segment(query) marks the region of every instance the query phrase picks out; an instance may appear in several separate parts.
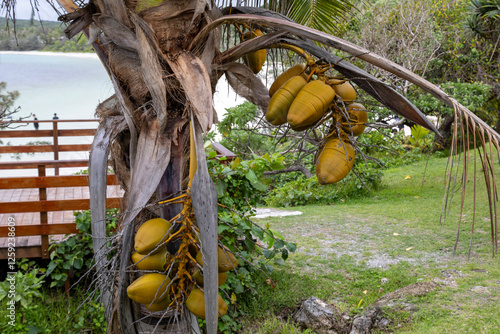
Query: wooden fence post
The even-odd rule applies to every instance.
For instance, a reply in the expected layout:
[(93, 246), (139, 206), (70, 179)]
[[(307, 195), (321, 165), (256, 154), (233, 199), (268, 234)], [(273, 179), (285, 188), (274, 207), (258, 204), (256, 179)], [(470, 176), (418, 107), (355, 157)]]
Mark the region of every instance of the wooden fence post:
[[(53, 124), (53, 144), (54, 156), (54, 160), (57, 161), (59, 160), (59, 154), (58, 135), (58, 123), (55, 119), (52, 124)], [(59, 167), (57, 164), (54, 169), (55, 175), (59, 175)]]
[[(38, 165), (38, 175), (41, 179), (41, 183), (39, 189), (39, 199), (42, 203), (42, 209), (40, 212), (40, 224), (48, 224), (48, 214), (45, 207), (45, 203), (43, 201), (47, 201), (47, 190), (45, 186), (45, 181), (44, 179), (46, 175), (46, 170), (45, 165)], [(43, 259), (49, 259), (49, 254), (48, 250), (49, 246), (49, 235), (41, 235), (41, 255)]]

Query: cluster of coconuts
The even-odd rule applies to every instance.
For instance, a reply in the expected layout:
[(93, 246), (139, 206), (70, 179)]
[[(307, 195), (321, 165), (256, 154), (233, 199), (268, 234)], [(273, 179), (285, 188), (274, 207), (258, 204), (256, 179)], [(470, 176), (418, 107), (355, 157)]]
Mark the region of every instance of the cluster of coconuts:
[(265, 116), (267, 121), (273, 125), (278, 126), (288, 123), (293, 130), (302, 131), (314, 127), (322, 119), (324, 115), (331, 111), (334, 115), (333, 119), (339, 121), (341, 134), (334, 130), (324, 141), (316, 155), (315, 168), (318, 179), (321, 184), (329, 184), (338, 182), (346, 176), (353, 167), (356, 152), (348, 138), (361, 135), (364, 131), (368, 117), (366, 110), (362, 104), (352, 102), (356, 99), (356, 92), (353, 86), (345, 79), (331, 78), (327, 77), (314, 80), (307, 72), (309, 65), (299, 64), (292, 67), (280, 75), (271, 86), (269, 93), (271, 99)]
[[(170, 238), (172, 227), (166, 219), (156, 218), (147, 221), (139, 228), (135, 236), (134, 251), (131, 258), (137, 269), (141, 271), (158, 271), (145, 273), (130, 284), (127, 289), (128, 297), (134, 301), (144, 305), (149, 311), (154, 312), (164, 311), (176, 304), (173, 302), (176, 292), (176, 285), (175, 272), (171, 271), (172, 278), (167, 275), (168, 266), (174, 265), (173, 257), (168, 251), (164, 242)], [(197, 248), (190, 248), (190, 252), (197, 262), (189, 261), (185, 269), (190, 275), (191, 279), (183, 284), (184, 290), (187, 294), (183, 299), (188, 310), (199, 318), (205, 318), (205, 304), (203, 288), (203, 276), (202, 271), (203, 265), (201, 249)], [(219, 286), (227, 280), (227, 271), (236, 268), (238, 261), (228, 249), (219, 247), (218, 252), (218, 275)], [(218, 295), (218, 310), (219, 316), (223, 316), (227, 311), (227, 303)]]

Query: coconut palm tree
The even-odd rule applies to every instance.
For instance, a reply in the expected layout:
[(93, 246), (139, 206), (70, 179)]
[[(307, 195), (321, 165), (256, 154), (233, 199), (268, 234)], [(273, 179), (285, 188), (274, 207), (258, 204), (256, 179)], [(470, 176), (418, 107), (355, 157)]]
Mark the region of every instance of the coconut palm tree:
[[(158, 214), (173, 223), (174, 231), (198, 233), (202, 252), (207, 333), (217, 332), (217, 194), (208, 174), (201, 135), (217, 120), (211, 100), (218, 81), (223, 74), (236, 92), (265, 111), (269, 103), (269, 91), (250, 67), (239, 60), (261, 49), (294, 51), (312, 66), (332, 69), (396, 113), (432, 131), (438, 132), (417, 108), (393, 89), (329, 51), (332, 47), (386, 70), (415, 84), (455, 110), (455, 131), (452, 157), (457, 152), (459, 131), (463, 147), (480, 145), (483, 149), (482, 161), (492, 203), (496, 200), (492, 152), (486, 153), (486, 141), (498, 148), (500, 136), (476, 116), (436, 86), (396, 64), (375, 54), (332, 35), (332, 19), (341, 20), (349, 4), (338, 0), (298, 1), (255, 0), (242, 2), (247, 6), (231, 6), (232, 1), (173, 0), (92, 0), (75, 4), (70, 0), (57, 0), (68, 12), (59, 18), (69, 24), (65, 32), (69, 38), (82, 31), (86, 32), (114, 84), (115, 94), (96, 108), (102, 121), (95, 136), (90, 158), (90, 180), (93, 234), (98, 284), (111, 333), (136, 333), (143, 330), (174, 331), (163, 327), (162, 319), (181, 311), (183, 321), (176, 322), (180, 332), (197, 332), (197, 321), (182, 308), (190, 288), (182, 288), (180, 283), (169, 285), (175, 298), (170, 308), (160, 315), (150, 329), (147, 324), (152, 318), (128, 298), (126, 288), (137, 275), (130, 263), (134, 233), (143, 221)], [(105, 232), (105, 204), (107, 160), (109, 155), (115, 172), (125, 192), (122, 204), (119, 236), (109, 247)], [(167, 248), (181, 262), (188, 258), (187, 252), (180, 254), (186, 238), (180, 243), (173, 239), (167, 243)], [(169, 265), (168, 272), (178, 270), (175, 277), (179, 283), (186, 279), (186, 272)], [(244, 32), (260, 30), (262, 35), (241, 42)], [(492, 242), (496, 253), (496, 222), (492, 218)], [(2, 0), (2, 5), (11, 8), (15, 0)], [(109, 256), (110, 250), (117, 252), (114, 257)], [(468, 136), (476, 139), (469, 145)], [(496, 215), (492, 204), (492, 217)]]

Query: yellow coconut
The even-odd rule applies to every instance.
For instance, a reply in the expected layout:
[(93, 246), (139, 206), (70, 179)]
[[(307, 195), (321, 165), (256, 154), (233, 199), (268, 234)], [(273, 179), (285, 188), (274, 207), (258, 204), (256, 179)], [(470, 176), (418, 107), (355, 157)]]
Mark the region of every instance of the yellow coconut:
[[(193, 275), (192, 277), (195, 279), (198, 285), (203, 286), (204, 282), (203, 276), (199, 270), (197, 270)], [(224, 272), (222, 273), (218, 273), (218, 285), (220, 286), (226, 282), (227, 278), (227, 274)]]
[(166, 248), (162, 247), (163, 249), (159, 252), (154, 254), (148, 255), (143, 255), (139, 253), (135, 252), (132, 255), (132, 262), (136, 265), (137, 269), (142, 270), (155, 270), (162, 271), (164, 270), (164, 266), (166, 262), (167, 257), (169, 254)]
[(269, 103), (265, 116), (266, 120), (272, 124), (278, 126), (287, 123), (287, 116), (289, 109), (297, 95), (307, 83), (303, 77), (299, 76), (295, 76), (282, 85), (282, 87), (274, 94)]
[[(186, 301), (186, 306), (190, 312), (196, 316), (196, 317), (204, 319), (205, 317), (205, 305), (204, 292), (199, 289), (193, 289), (190, 294)], [(220, 317), (225, 315), (227, 311), (227, 305), (220, 295), (218, 295), (218, 316)]]
[(330, 79), (327, 83), (331, 84), (336, 94), (342, 101), (346, 102), (350, 102), (355, 100), (356, 98), (356, 92), (353, 86), (347, 81), (334, 79)]
[(170, 283), (170, 278), (163, 274), (155, 273), (151, 273), (143, 275), (129, 285), (127, 289), (128, 297), (136, 302), (144, 304), (158, 303), (168, 297), (167, 288)]
[(316, 173), (318, 180), (321, 184), (329, 184), (338, 182), (346, 176), (349, 172), (352, 169), (355, 157), (355, 152), (353, 146), (346, 140), (343, 141), (338, 138), (334, 138), (327, 141), (320, 149), (316, 161)]
[(305, 85), (300, 92), (299, 92), (291, 105), (287, 115), (287, 120), (293, 129), (301, 128), (314, 123), (320, 119), (327, 111), (335, 96), (335, 92), (332, 87), (319, 80), (315, 80)]
[[(261, 49), (256, 51), (246, 54), (243, 58), (245, 62), (256, 75), (261, 70), (266, 59), (266, 49)], [(263, 33), (258, 29), (244, 33), (242, 37), (242, 41), (246, 41), (256, 37), (263, 36)]]
[(162, 311), (167, 309), (171, 302), (170, 298), (167, 296), (168, 297), (159, 302), (154, 303), (150, 304), (145, 304), (145, 306), (149, 311), (154, 312)]
[(160, 218), (155, 218), (147, 221), (139, 228), (135, 236), (135, 240), (134, 247), (137, 252), (141, 254), (146, 255), (153, 251), (158, 252), (162, 250), (159, 246), (168, 239), (170, 232), (171, 224), (164, 219)]
[(307, 65), (303, 64), (299, 64), (290, 68), (277, 77), (276, 79), (271, 86), (269, 90), (269, 96), (272, 97), (286, 82), (294, 77), (299, 75), (306, 79), (305, 70)]
[[(234, 255), (225, 247), (224, 251), (220, 246), (218, 249), (218, 271), (219, 273), (226, 272), (235, 268), (238, 266), (238, 262)], [(200, 251), (199, 251), (196, 257), (196, 261), (202, 266), (203, 266), (202, 252)]]
[(366, 127), (366, 123), (368, 120), (368, 114), (365, 108), (362, 104), (358, 103), (353, 103), (348, 106), (347, 112), (349, 116), (349, 121), (347, 121), (345, 115), (343, 117), (341, 122), (343, 130), (348, 134), (352, 134), (353, 136), (357, 136), (361, 135), (364, 131)]

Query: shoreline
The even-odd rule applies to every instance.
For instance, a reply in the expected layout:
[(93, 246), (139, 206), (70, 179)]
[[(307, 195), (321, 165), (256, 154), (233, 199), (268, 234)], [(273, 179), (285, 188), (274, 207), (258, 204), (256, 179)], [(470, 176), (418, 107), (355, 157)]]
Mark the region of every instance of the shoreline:
[(83, 58), (98, 59), (98, 58), (97, 54), (93, 53), (86, 53), (64, 52), (60, 52), (40, 51), (0, 51), (0, 55), (28, 55), (47, 56), (68, 57), (79, 58)]

